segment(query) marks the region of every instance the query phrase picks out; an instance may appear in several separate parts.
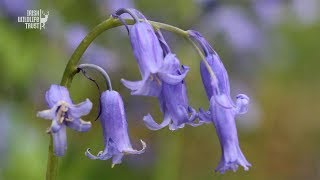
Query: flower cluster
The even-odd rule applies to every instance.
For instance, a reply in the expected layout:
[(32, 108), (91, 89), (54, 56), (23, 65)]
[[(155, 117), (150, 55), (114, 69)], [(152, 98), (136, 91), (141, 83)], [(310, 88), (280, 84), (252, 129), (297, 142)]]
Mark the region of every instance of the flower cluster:
[[(200, 108), (198, 112), (189, 105), (185, 78), (190, 68), (181, 64), (177, 56), (173, 53), (159, 29), (155, 29), (141, 13), (134, 9), (120, 9), (113, 14), (113, 18), (119, 18), (126, 26), (125, 21), (120, 18), (122, 14), (127, 13), (132, 16), (135, 22), (131, 27), (127, 27), (134, 56), (139, 67), (141, 76), (141, 80), (137, 81), (129, 81), (121, 78), (122, 84), (130, 90), (132, 95), (156, 97), (160, 105), (160, 110), (163, 114), (163, 120), (159, 125), (149, 113), (143, 117), (143, 121), (149, 130), (158, 130), (167, 126), (172, 131), (182, 128), (186, 125), (197, 126), (204, 124), (212, 123), (216, 130), (220, 143), (222, 151), (221, 159), (215, 171), (222, 173), (228, 170), (236, 171), (238, 166), (242, 166), (247, 171), (251, 165), (244, 156), (240, 148), (238, 139), (235, 119), (236, 115), (246, 113), (248, 108), (249, 98), (243, 94), (236, 95), (236, 102), (234, 103), (230, 95), (230, 87), (227, 72), (218, 55), (200, 33), (192, 30), (187, 31), (190, 39), (203, 50), (204, 58), (200, 64), (200, 71), (202, 80), (210, 105), (208, 112)], [(96, 155), (92, 155), (89, 148), (85, 154), (88, 158), (93, 159), (106, 160), (112, 158), (112, 165), (121, 163), (123, 156), (130, 154), (140, 154), (145, 151), (146, 145), (141, 139), (142, 146), (142, 150), (136, 150), (132, 147), (128, 133), (128, 128), (123, 101), (121, 95), (112, 89), (109, 77), (103, 69), (95, 65), (79, 65), (78, 68), (89, 67), (94, 67), (104, 74), (109, 85), (109, 90), (104, 91), (100, 96), (101, 112), (100, 121), (103, 132), (105, 149)], [(51, 126), (47, 132), (52, 134), (54, 142), (54, 151), (57, 156), (61, 156), (65, 154), (66, 147), (66, 127), (82, 132), (87, 131), (91, 128), (91, 123), (81, 120), (80, 117), (89, 113), (92, 107), (92, 103), (88, 99), (84, 102), (77, 105), (73, 104), (68, 91), (65, 87), (57, 85), (52, 85), (50, 89), (46, 92), (46, 100), (50, 109), (38, 113), (39, 117), (52, 120)]]

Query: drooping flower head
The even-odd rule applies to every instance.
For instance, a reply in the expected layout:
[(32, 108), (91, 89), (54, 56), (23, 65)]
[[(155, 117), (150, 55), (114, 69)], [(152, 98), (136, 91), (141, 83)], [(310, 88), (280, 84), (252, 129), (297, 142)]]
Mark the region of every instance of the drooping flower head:
[(119, 9), (115, 14), (116, 17), (126, 12), (130, 12), (131, 14), (135, 14), (136, 18), (143, 16), (142, 21), (136, 20), (135, 24), (130, 28), (129, 33), (131, 45), (133, 50), (134, 56), (138, 64), (142, 78), (142, 80), (134, 82), (122, 79), (121, 81), (127, 88), (131, 90), (131, 94), (134, 95), (151, 96), (158, 97), (161, 91), (162, 87), (162, 82), (166, 82), (170, 84), (176, 84), (182, 81), (186, 75), (187, 71), (182, 73), (181, 75), (177, 75), (168, 73), (165, 68), (164, 61), (163, 50), (151, 24), (147, 21), (141, 13), (136, 10), (130, 9)]
[(37, 116), (45, 119), (52, 120), (51, 127), (46, 131), (52, 134), (53, 139), (54, 151), (55, 156), (63, 156), (67, 148), (66, 127), (73, 129), (80, 132), (84, 132), (88, 131), (91, 127), (91, 123), (82, 120), (81, 116), (87, 115), (90, 111), (92, 107), (92, 102), (88, 99), (80, 104), (74, 105), (70, 97), (68, 90), (63, 86), (53, 84), (50, 88), (46, 93), (45, 96), (48, 106), (50, 109), (38, 112)]
[[(160, 105), (161, 110), (164, 115), (164, 121), (160, 124), (156, 123), (150, 114), (144, 117), (144, 121), (147, 127), (152, 130), (158, 130), (168, 125), (170, 130), (175, 130), (179, 128), (183, 128), (186, 123), (190, 125), (197, 126), (193, 122), (196, 117), (196, 112), (193, 108), (189, 106), (188, 102), (187, 91), (186, 86), (184, 80), (182, 80), (175, 84), (170, 84), (166, 82), (162, 82), (162, 89), (158, 98)], [(172, 53), (169, 47), (161, 33), (159, 29), (156, 33), (162, 48), (164, 52), (164, 57), (163, 66), (162, 70), (168, 74), (179, 76), (190, 69), (186, 66), (180, 66), (180, 63), (175, 54)], [(189, 113), (191, 114), (189, 117)]]
[[(184, 79), (189, 69), (188, 67), (184, 66), (180, 67), (180, 63), (175, 54), (172, 53), (168, 45), (159, 30), (155, 31), (151, 25), (144, 16), (138, 11), (134, 9), (121, 9), (114, 13), (118, 16), (126, 12), (132, 15), (136, 22), (129, 31), (129, 34), (133, 51), (141, 72), (142, 77), (142, 81), (133, 82), (122, 79), (122, 83), (131, 90), (132, 95), (154, 96), (159, 99), (161, 111), (164, 113), (164, 121), (160, 124), (156, 123), (153, 119), (150, 114), (144, 117), (144, 121), (148, 128), (154, 130), (160, 129), (168, 125), (171, 130), (175, 130), (184, 127), (185, 122), (195, 126), (192, 122), (196, 117), (196, 111), (190, 107), (189, 108), (186, 89)], [(189, 118), (189, 113), (191, 114)]]
[(222, 151), (221, 159), (216, 169), (216, 171), (223, 173), (228, 170), (236, 171), (239, 165), (248, 170), (251, 165), (244, 156), (239, 146), (235, 119), (235, 115), (239, 114), (243, 114), (247, 112), (247, 108), (249, 103), (249, 99), (246, 95), (242, 94), (237, 95), (237, 101), (235, 105), (230, 97), (230, 87), (227, 72), (217, 54), (201, 34), (195, 31), (189, 31), (190, 36), (200, 45), (204, 52), (205, 56), (205, 60), (209, 65), (209, 67), (216, 77), (217, 82), (214, 82), (207, 67), (203, 61), (201, 63), (200, 68), (202, 80), (208, 97), (210, 100), (210, 107), (207, 113), (200, 109), (199, 116), (200, 120), (207, 123), (211, 122), (214, 124), (220, 143)]
[(143, 148), (140, 150), (135, 150), (133, 149), (129, 138), (127, 125), (126, 116), (122, 99), (119, 93), (115, 91), (111, 90), (106, 90), (108, 91), (103, 92), (101, 96), (101, 113), (100, 120), (103, 132), (105, 148), (103, 151), (99, 152), (97, 156), (95, 156), (90, 153), (90, 148), (86, 152), (86, 156), (92, 159), (106, 160), (112, 157), (112, 167), (116, 164), (120, 164), (124, 155), (133, 154), (140, 154), (145, 151), (146, 145), (141, 139), (141, 141)]

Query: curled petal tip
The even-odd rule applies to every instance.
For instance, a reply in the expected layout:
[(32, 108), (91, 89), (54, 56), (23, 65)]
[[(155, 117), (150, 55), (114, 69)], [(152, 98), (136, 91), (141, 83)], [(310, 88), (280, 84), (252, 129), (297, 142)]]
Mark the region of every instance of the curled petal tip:
[(199, 121), (203, 122), (204, 123), (210, 123), (212, 122), (212, 118), (211, 113), (210, 111), (205, 112), (207, 111), (205, 111), (201, 108), (199, 108), (199, 112), (198, 115)]
[(188, 112), (192, 114), (191, 115), (188, 120), (189, 122), (193, 122), (198, 116), (198, 114), (195, 109), (194, 109), (190, 106), (188, 106)]
[(134, 90), (135, 90), (139, 89), (142, 83), (142, 81), (131, 81), (123, 79), (121, 79), (121, 82), (124, 86), (133, 91)]
[(247, 113), (250, 100), (249, 97), (244, 94), (238, 94), (236, 97), (237, 101), (236, 99), (236, 113), (239, 114), (243, 114)]
[(140, 138), (140, 141), (142, 145), (142, 149), (137, 151), (138, 153), (136, 154), (141, 154), (145, 152), (146, 147), (146, 143), (142, 140)]
[(140, 140), (140, 141), (142, 145), (142, 149), (140, 150), (136, 150), (132, 149), (126, 150), (122, 153), (127, 154), (141, 154), (145, 152), (146, 147), (146, 143), (142, 140)]
[(88, 148), (85, 153), (85, 155), (89, 158), (94, 160), (99, 158), (98, 157), (93, 155), (93, 153), (92, 155), (90, 151), (92, 150), (89, 148)]
[(184, 127), (186, 125), (184, 124), (179, 125), (179, 126), (172, 123), (170, 124), (169, 125), (169, 130), (174, 131)]
[(248, 171), (249, 169), (250, 168), (246, 166), (244, 167), (243, 167), (245, 171)]
[(189, 70), (188, 69), (184, 70), (181, 74), (182, 75), (171, 75), (173, 74), (159, 72), (158, 74), (159, 78), (165, 82), (171, 85), (176, 85), (182, 82), (186, 76)]
[(190, 67), (185, 65), (183, 65), (181, 66), (183, 70), (189, 71), (190, 69)]
[(140, 141), (142, 145), (142, 150), (145, 151), (146, 147), (146, 143), (142, 140), (140, 138)]
[(165, 116), (165, 117), (162, 123), (160, 124), (159, 124), (156, 122), (154, 120), (150, 114), (149, 114), (145, 116), (144, 116), (143, 120), (145, 125), (146, 125), (148, 129), (156, 131), (157, 130), (161, 129), (166, 126), (170, 123), (170, 118), (169, 118)]

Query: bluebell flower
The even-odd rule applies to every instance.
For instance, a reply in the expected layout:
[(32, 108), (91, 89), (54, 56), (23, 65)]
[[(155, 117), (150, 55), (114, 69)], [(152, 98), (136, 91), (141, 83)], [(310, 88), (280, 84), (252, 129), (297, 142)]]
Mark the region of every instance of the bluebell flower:
[[(193, 122), (196, 118), (197, 113), (193, 108), (189, 106), (188, 101), (186, 85), (183, 79), (180, 82), (174, 85), (164, 82), (162, 84), (162, 89), (158, 98), (160, 105), (160, 109), (164, 116), (164, 121), (160, 124), (156, 123), (150, 114), (144, 117), (144, 121), (147, 127), (152, 130), (158, 130), (168, 125), (170, 130), (176, 130), (179, 128), (183, 128), (186, 123), (193, 126), (199, 125)], [(163, 64), (163, 69), (169, 74), (175, 75), (179, 76), (184, 72), (188, 71), (189, 67), (185, 66), (180, 66), (180, 63), (175, 54), (171, 53), (171, 51), (168, 45), (159, 30), (156, 33), (158, 37), (165, 56)], [(189, 113), (191, 114), (189, 117)]]
[[(208, 97), (210, 100), (210, 109), (206, 112), (200, 109), (199, 115), (200, 121), (208, 123), (213, 123), (215, 127), (220, 143), (222, 151), (222, 155), (219, 163), (215, 170), (223, 173), (228, 170), (236, 171), (239, 165), (248, 170), (251, 165), (244, 156), (239, 146), (235, 118), (236, 114), (243, 114), (247, 112), (249, 102), (249, 98), (243, 94), (236, 95), (236, 104), (234, 104), (230, 96), (230, 87), (227, 72), (217, 54), (206, 40), (202, 36), (200, 33), (193, 31), (189, 31), (190, 36), (202, 47), (206, 58), (201, 62), (200, 68), (202, 80)], [(209, 72), (203, 61), (207, 62), (215, 75), (217, 82), (214, 81)]]
[(165, 64), (163, 53), (160, 43), (154, 31), (152, 26), (146, 21), (136, 22), (131, 28), (129, 32), (131, 44), (135, 58), (138, 64), (142, 78), (143, 80), (134, 82), (122, 79), (121, 81), (127, 88), (131, 90), (131, 94), (134, 95), (150, 96), (159, 97), (162, 87), (162, 83), (165, 82), (169, 84), (175, 85), (179, 83), (183, 80), (189, 70), (187, 69), (181, 72), (181, 75), (171, 74), (167, 69), (167, 64)]
[(174, 130), (184, 127), (185, 123), (194, 126), (200, 125), (194, 122), (197, 116), (196, 111), (188, 105), (187, 92), (184, 79), (189, 69), (187, 66), (181, 66), (179, 61), (176, 57), (176, 55), (172, 53), (168, 45), (159, 30), (155, 32), (152, 26), (147, 21), (143, 14), (134, 9), (120, 9), (114, 14), (118, 17), (122, 13), (126, 13), (133, 14), (134, 19), (140, 18), (142, 22), (137, 21), (129, 31), (131, 43), (134, 54), (139, 66), (142, 77), (142, 80), (137, 82), (131, 82), (123, 79), (122, 82), (127, 88), (131, 89), (133, 95), (153, 96), (158, 98), (160, 104), (160, 108), (165, 117), (163, 121), (160, 125), (154, 120), (150, 114), (144, 117), (144, 121), (147, 127), (152, 130), (158, 130), (169, 125), (169, 129)]
[(52, 120), (51, 127), (46, 131), (52, 134), (53, 139), (54, 151), (55, 156), (63, 156), (67, 148), (66, 127), (73, 129), (80, 132), (84, 132), (88, 131), (91, 127), (91, 123), (82, 120), (81, 116), (87, 115), (90, 111), (92, 107), (92, 102), (88, 99), (80, 104), (74, 105), (69, 95), (67, 88), (66, 87), (53, 84), (50, 88), (46, 93), (45, 96), (48, 106), (50, 109), (38, 112), (37, 116), (45, 119)]
[(126, 117), (123, 101), (119, 93), (115, 91), (108, 90), (103, 92), (101, 96), (101, 113), (100, 120), (102, 127), (105, 147), (104, 151), (99, 152), (97, 156), (95, 156), (90, 153), (90, 149), (87, 150), (85, 154), (91, 159), (108, 160), (106, 159), (112, 158), (112, 168), (116, 164), (120, 164), (124, 155), (133, 154), (140, 154), (145, 151), (146, 145), (141, 139), (141, 141), (143, 148), (140, 150), (135, 150), (133, 149), (129, 138)]

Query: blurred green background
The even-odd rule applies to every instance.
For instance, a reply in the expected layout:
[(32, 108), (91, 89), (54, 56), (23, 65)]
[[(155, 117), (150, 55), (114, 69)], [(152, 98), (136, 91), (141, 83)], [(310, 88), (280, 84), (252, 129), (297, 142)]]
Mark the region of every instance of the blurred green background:
[[(45, 132), (50, 123), (35, 116), (37, 111), (46, 109), (44, 94), (51, 84), (60, 82), (65, 66), (73, 51), (87, 32), (110, 15), (116, 9), (122, 7), (134, 7), (141, 11), (148, 18), (177, 26), (184, 29), (194, 29), (200, 31), (212, 43), (228, 70), (231, 83), (232, 96), (242, 92), (252, 98), (248, 113), (237, 118), (240, 146), (247, 159), (253, 166), (247, 173), (240, 167), (236, 173), (228, 172), (223, 175), (213, 172), (220, 159), (221, 149), (213, 125), (204, 125), (194, 128), (188, 126), (173, 133), (166, 128), (155, 132), (147, 129), (141, 120), (149, 111), (159, 123), (162, 118), (156, 98), (130, 96), (129, 92), (120, 82), (120, 77), (135, 81), (141, 78), (132, 53), (129, 40), (124, 27), (116, 28), (104, 33), (96, 39), (80, 62), (92, 62), (105, 68), (110, 74), (114, 88), (122, 94), (126, 109), (131, 140), (135, 148), (140, 149), (139, 138), (147, 142), (147, 150), (143, 155), (124, 156), (123, 163), (112, 168), (110, 161), (92, 161), (83, 154), (89, 146), (94, 154), (103, 149), (102, 133), (99, 121), (93, 122), (92, 130), (86, 133), (78, 133), (68, 129), (68, 149), (66, 155), (59, 162), (59, 179), (152, 179), (156, 180), (233, 179), (320, 179), (320, 92), (320, 50), (320, 2), (316, 0), (254, 0), (250, 1), (194, 0), (163, 0), (159, 1), (141, 0), (66, 1), (32, 0), (0, 0), (0, 89), (0, 179), (45, 179), (49, 136)], [(201, 107), (207, 108), (209, 103), (206, 98), (199, 73), (199, 57), (186, 40), (171, 33), (164, 33), (165, 37), (182, 63), (192, 68), (186, 79), (190, 105), (197, 109)], [(98, 92), (94, 85), (80, 74), (75, 77), (70, 92), (75, 103), (81, 102), (87, 97), (94, 102), (94, 110), (84, 119), (94, 121), (98, 111)], [(26, 9), (41, 9), (50, 11), (45, 30), (27, 30), (23, 23), (17, 23), (17, 16), (26, 16)], [(106, 88), (99, 74), (89, 71), (89, 75), (99, 80), (102, 88)]]

